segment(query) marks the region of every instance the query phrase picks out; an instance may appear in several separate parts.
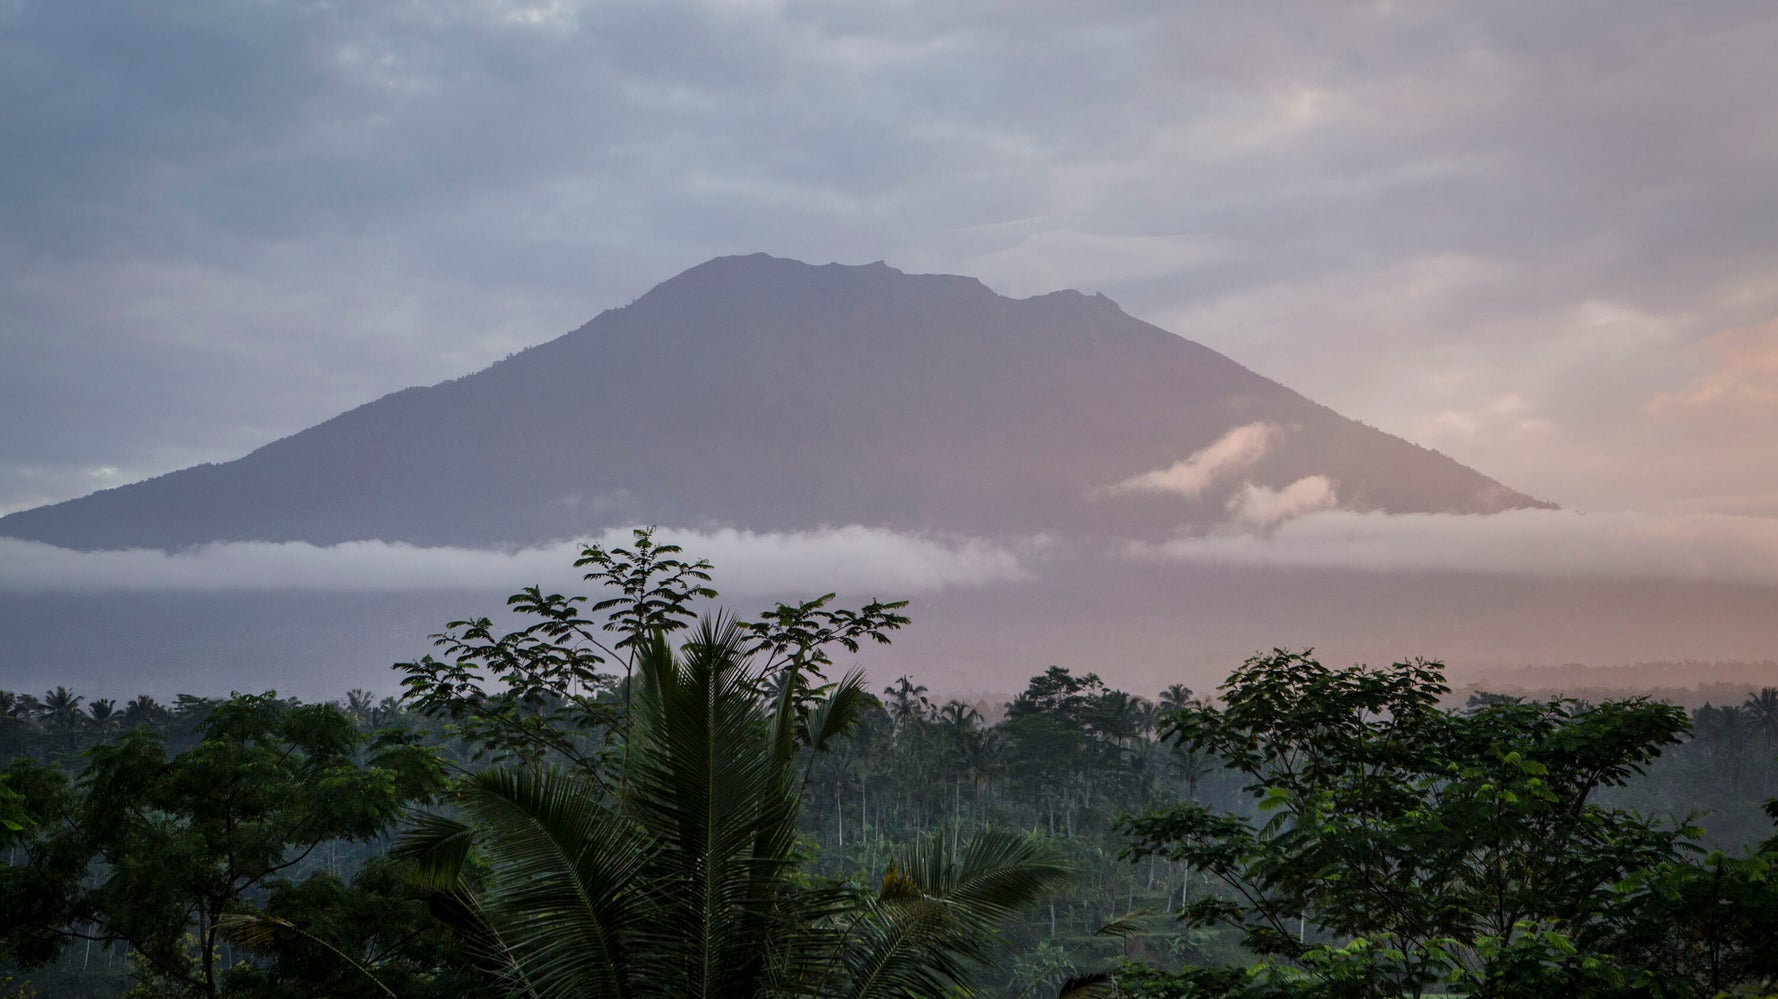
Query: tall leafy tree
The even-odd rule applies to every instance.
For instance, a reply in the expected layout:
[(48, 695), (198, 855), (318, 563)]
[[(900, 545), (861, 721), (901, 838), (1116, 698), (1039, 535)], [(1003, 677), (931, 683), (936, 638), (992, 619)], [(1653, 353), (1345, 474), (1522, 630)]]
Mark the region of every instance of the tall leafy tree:
[[(609, 747), (623, 737), (635, 658), (655, 633), (670, 635), (690, 626), (699, 603), (715, 597), (707, 560), (683, 561), (679, 547), (655, 541), (653, 528), (637, 528), (630, 548), (586, 547), (575, 565), (590, 568), (583, 578), (602, 587), (603, 597), (549, 593), (534, 585), (508, 598), (508, 609), (529, 624), (504, 633), (487, 617), (453, 621), (433, 641), (441, 653), (399, 665), (405, 700), (424, 716), (444, 721), (474, 748), (478, 759), (502, 761), (555, 759), (580, 771), (584, 779), (599, 781), (610, 764)], [(828, 608), (832, 594), (799, 604), (779, 604), (756, 619), (739, 625), (749, 649), (764, 653), (767, 675), (794, 663), (799, 671), (818, 677), (832, 645), (856, 651), (862, 639), (887, 643), (888, 633), (905, 625), (904, 602), (874, 601), (857, 610)], [(623, 680), (607, 670), (615, 664), (625, 670)]]
[(1640, 967), (1620, 931), (1633, 907), (1621, 885), (1682, 858), (1696, 829), (1601, 805), (1594, 799), (1599, 789), (1625, 784), (1685, 733), (1686, 715), (1676, 707), (1638, 699), (1590, 705), (1568, 700), (1526, 702), (1500, 697), (1461, 713), (1438, 706), (1447, 690), (1439, 664), (1415, 661), (1383, 669), (1328, 669), (1305, 653), (1278, 651), (1250, 660), (1223, 685), (1223, 706), (1193, 706), (1176, 717), (1171, 735), (1183, 745), (1209, 751), (1242, 776), (1255, 812), (1220, 812), (1195, 802), (1127, 821), (1135, 857), (1153, 854), (1188, 862), (1225, 886), (1184, 907), (1187, 925), (1231, 927), (1252, 952), (1289, 959), (1264, 971), (1280, 994), (1415, 994), (1434, 985), (1473, 994), (1538, 994), (1630, 985)]

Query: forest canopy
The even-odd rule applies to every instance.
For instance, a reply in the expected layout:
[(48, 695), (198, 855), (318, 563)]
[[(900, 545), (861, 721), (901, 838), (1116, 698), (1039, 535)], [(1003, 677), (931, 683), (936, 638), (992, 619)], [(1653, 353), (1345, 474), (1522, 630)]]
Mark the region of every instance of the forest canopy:
[(0, 996), (678, 996), (1059, 996), (1710, 995), (1769, 991), (1778, 983), (1778, 894), (1771, 886), (1778, 689), (1691, 713), (1657, 701), (1452, 697), (1437, 662), (1327, 668), (1306, 651), (1277, 650), (1251, 658), (1210, 698), (1176, 684), (1150, 698), (1113, 688), (1095, 675), (1049, 665), (1004, 704), (938, 701), (909, 676), (876, 687), (842, 661), (909, 624), (901, 601), (839, 607), (832, 593), (741, 618), (714, 608), (713, 567), (638, 529), (630, 546), (584, 550), (585, 596), (522, 589), (501, 615), (449, 622), (431, 654), (396, 666), (402, 695), (306, 705), (271, 693), (91, 702), (65, 689), (0, 697), (0, 912)]

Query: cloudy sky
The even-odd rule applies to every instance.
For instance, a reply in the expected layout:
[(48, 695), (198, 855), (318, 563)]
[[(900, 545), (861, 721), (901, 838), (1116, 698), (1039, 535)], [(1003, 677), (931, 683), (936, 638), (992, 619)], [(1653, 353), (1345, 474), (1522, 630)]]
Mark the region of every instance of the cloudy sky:
[(1778, 515), (1778, 8), (1757, 2), (1376, 3), (1294, 2), (591, 2), (524, 0), (0, 1), (0, 441), (0, 513), (209, 460), (226, 460), (394, 389), (453, 377), (560, 334), (712, 255), (745, 252), (971, 274), (1014, 296), (1067, 287), (1106, 292), (1132, 313), (1213, 347), (1346, 414), (1439, 449), (1541, 499), (1630, 519), (1609, 522), (1631, 533), (1645, 516)]

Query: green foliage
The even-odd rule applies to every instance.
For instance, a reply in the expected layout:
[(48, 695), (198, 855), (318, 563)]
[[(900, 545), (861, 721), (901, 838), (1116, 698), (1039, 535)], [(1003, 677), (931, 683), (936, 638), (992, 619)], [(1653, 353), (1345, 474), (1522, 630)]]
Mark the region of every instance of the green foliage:
[(0, 931), (0, 957), (27, 966), (48, 962), (71, 939), (126, 940), (167, 995), (218, 995), (220, 927), (226, 913), (249, 907), (258, 894), (286, 883), (317, 848), (331, 840), (365, 841), (381, 835), (402, 813), (407, 803), (437, 791), (443, 775), (433, 752), (394, 738), (369, 743), (348, 718), (330, 705), (294, 705), (268, 695), (235, 695), (208, 714), (198, 744), (170, 758), (158, 736), (139, 730), (89, 751), (86, 770), (73, 783), (51, 768), (16, 760), (6, 777), (43, 821), (19, 833), (27, 860), (0, 870), (0, 909), (11, 914)]
[(932, 836), (891, 864), (875, 897), (864, 895), (853, 912), (847, 915), (837, 956), (844, 966), (843, 984), (833, 993), (851, 996), (929, 996), (945, 994), (965, 980), (969, 963), (989, 964), (997, 927), (1064, 887), (1071, 879), (1070, 870), (1036, 839), (982, 829), (961, 845)]
[(1694, 983), (1697, 995), (1714, 995), (1730, 992), (1749, 983), (1760, 983), (1762, 995), (1778, 989), (1778, 851), (1769, 842), (1763, 852), (1737, 857), (1715, 850), (1698, 860), (1676, 859), (1634, 874), (1617, 886), (1620, 951), (1639, 955), (1648, 981)]
[(1735, 968), (1702, 976), (1687, 966), (1677, 908), (1752, 888), (1757, 857), (1734, 878), (1689, 864), (1696, 827), (1600, 805), (1596, 793), (1629, 782), (1686, 732), (1683, 710), (1639, 699), (1598, 704), (1489, 698), (1460, 713), (1438, 707), (1446, 689), (1439, 665), (1415, 661), (1383, 669), (1328, 669), (1305, 654), (1280, 651), (1250, 660), (1224, 684), (1224, 707), (1194, 706), (1178, 715), (1168, 731), (1181, 745), (1211, 753), (1242, 777), (1252, 810), (1230, 813), (1191, 803), (1126, 821), (1134, 859), (1158, 854), (1190, 865), (1226, 886), (1182, 908), (1187, 925), (1223, 925), (1240, 934), (1246, 948), (1270, 959), (1238, 977), (1199, 969), (1176, 979), (1149, 971), (1133, 976), (1142, 995), (1400, 995), (1428, 990), (1495, 995), (1708, 994), (1759, 976), (1751, 943), (1770, 926), (1760, 907), (1769, 897), (1742, 895), (1724, 907), (1733, 930), (1698, 933)]
[[(406, 699), (421, 715), (443, 721), (472, 747), (473, 759), (497, 762), (556, 760), (578, 769), (586, 780), (600, 781), (611, 762), (611, 746), (622, 739), (636, 656), (654, 635), (682, 631), (696, 615), (697, 601), (716, 598), (707, 561), (684, 562), (679, 547), (654, 541), (652, 528), (637, 528), (631, 548), (585, 547), (575, 566), (592, 568), (583, 577), (611, 594), (596, 600), (528, 588), (507, 599), (509, 611), (534, 622), (501, 634), (488, 617), (452, 621), (433, 639), (443, 654), (397, 665)], [(888, 633), (905, 625), (904, 602), (874, 601), (855, 611), (829, 608), (833, 593), (806, 602), (777, 605), (755, 621), (738, 625), (751, 650), (768, 655), (761, 679), (793, 662), (801, 673), (820, 677), (833, 644), (857, 652), (861, 638), (887, 644)], [(604, 670), (615, 663), (623, 667), (623, 681)], [(580, 610), (590, 602), (590, 617)]]
[(496, 633), (492, 620), (486, 617), (449, 622), (447, 631), (433, 637), (444, 658), (428, 655), (417, 661), (399, 664), (406, 699), (420, 715), (447, 723), (450, 732), (472, 745), (475, 759), (562, 759), (593, 773), (603, 765), (605, 741), (619, 714), (610, 697), (615, 679), (600, 669), (612, 653), (598, 637), (599, 623), (582, 617), (577, 606), (587, 598), (548, 594), (533, 586), (508, 599), (511, 612), (538, 620), (510, 632)]
[(885, 645), (891, 643), (888, 633), (909, 624), (909, 619), (898, 612), (907, 606), (907, 601), (888, 602), (873, 600), (857, 610), (828, 608), (836, 594), (829, 593), (817, 598), (794, 604), (780, 603), (756, 620), (741, 625), (750, 638), (749, 653), (765, 655), (763, 671), (768, 674), (782, 664), (794, 662), (801, 671), (819, 678), (832, 662), (827, 650), (836, 644), (852, 654), (859, 651), (862, 639)]
[(1042, 674), (1032, 677), (1027, 686), (1008, 706), (1008, 718), (1044, 717), (1072, 732), (1084, 734), (1091, 730), (1101, 714), (1101, 702), (1107, 688), (1096, 674), (1089, 673), (1077, 678), (1067, 669), (1051, 665)]
[(27, 808), (25, 798), (10, 786), (11, 777), (0, 772), (0, 844), (4, 844), (10, 837), (9, 835), (21, 832), (30, 824), (35, 824), (36, 819)]
[(697, 616), (690, 603), (695, 599), (717, 597), (717, 591), (701, 584), (709, 582), (711, 565), (705, 560), (688, 563), (674, 557), (683, 551), (677, 546), (654, 542), (651, 528), (633, 530), (633, 549), (615, 548), (608, 551), (596, 545), (586, 547), (574, 566), (578, 568), (594, 566), (583, 578), (617, 589), (617, 593), (593, 603), (592, 610), (610, 614), (601, 630), (621, 633), (613, 648), (633, 648), (645, 642), (654, 632), (669, 633), (685, 628)]
[[(1771, 833), (1775, 693), (1699, 710), (1692, 740), (1677, 709), (1635, 701), (1591, 705), (1484, 695), (1453, 711), (1436, 663), (1338, 671), (1282, 651), (1247, 664), (1213, 709), (1176, 684), (1151, 701), (1057, 666), (1037, 674), (996, 724), (996, 705), (940, 701), (908, 676), (871, 698), (857, 670), (826, 680), (832, 652), (884, 641), (906, 622), (900, 602), (836, 609), (832, 593), (722, 627), (696, 625), (711, 571), (640, 530), (629, 547), (582, 552), (592, 598), (528, 589), (510, 599), (516, 631), (479, 618), (450, 624), (438, 657), (404, 665), (406, 703), (351, 690), (337, 709), (259, 698), (107, 701), (59, 688), (36, 696), (0, 691), (0, 756), (24, 756), (0, 776), (0, 962), (54, 963), (31, 977), (46, 995), (115, 995), (127, 960), (140, 996), (224, 995), (273, 999), (328, 995), (665, 994), (1124, 996), (1697, 995), (1771, 990), (1778, 947), (1772, 853), (1694, 852), (1697, 827), (1629, 812), (1714, 807), (1710, 845), (1747, 843)], [(502, 764), (458, 781), (443, 812), (420, 821), (406, 858), (383, 858), (379, 828), (441, 781), (439, 758)], [(397, 721), (429, 728), (436, 752), (384, 730)], [(360, 783), (352, 768), (385, 770), (384, 785)], [(1147, 914), (1185, 908), (1185, 923)], [(279, 852), (278, 823), (295, 828)]]
[(705, 620), (676, 656), (662, 631), (638, 648), (629, 751), (609, 796), (576, 771), (505, 767), (472, 776), (452, 794), (456, 813), (426, 816), (397, 852), (417, 863), (468, 943), (514, 994), (621, 996), (902, 996), (939, 994), (982, 956), (993, 924), (1058, 886), (1064, 875), (1036, 846), (1018, 837), (983, 832), (963, 846), (935, 842), (892, 865), (877, 891), (801, 876), (799, 748), (842, 733), (863, 706), (858, 679), (843, 685), (852, 706), (836, 706), (833, 693), (799, 712), (797, 667), (770, 693), (748, 651), (748, 632), (733, 623)]
[(469, 955), (457, 948), (457, 939), (412, 886), (413, 872), (408, 866), (379, 856), (347, 880), (328, 872), (275, 885), (260, 911), (232, 914), (223, 920), (227, 937), (252, 949), (258, 960), (239, 963), (229, 970), (223, 983), (225, 994), (238, 999), (304, 999), (319, 995), (384, 995), (412, 999), (442, 999), (490, 994)]

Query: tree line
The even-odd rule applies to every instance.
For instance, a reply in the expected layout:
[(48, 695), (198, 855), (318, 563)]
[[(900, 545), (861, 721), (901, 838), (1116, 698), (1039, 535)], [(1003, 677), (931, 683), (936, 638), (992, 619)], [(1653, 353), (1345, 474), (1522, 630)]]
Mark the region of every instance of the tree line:
[(1131, 995), (1136, 996), (1709, 995), (1774, 987), (1778, 898), (1765, 884), (1771, 861), (1778, 690), (1751, 691), (1743, 704), (1685, 711), (1652, 701), (1530, 700), (1483, 694), (1454, 705), (1437, 663), (1329, 670), (1304, 651), (1256, 655), (1212, 697), (1175, 685), (1146, 698), (1052, 665), (1004, 704), (940, 701), (907, 676), (875, 689), (835, 660), (906, 625), (900, 602), (836, 608), (830, 595), (737, 619), (711, 610), (710, 567), (639, 531), (630, 547), (585, 550), (589, 597), (524, 590), (508, 601), (519, 628), (471, 617), (447, 625), (433, 654), (398, 666), (404, 694), (308, 705), (272, 694), (87, 701), (67, 690), (0, 695), (0, 901), (0, 952), (17, 994), (170, 996), (463, 995)]

